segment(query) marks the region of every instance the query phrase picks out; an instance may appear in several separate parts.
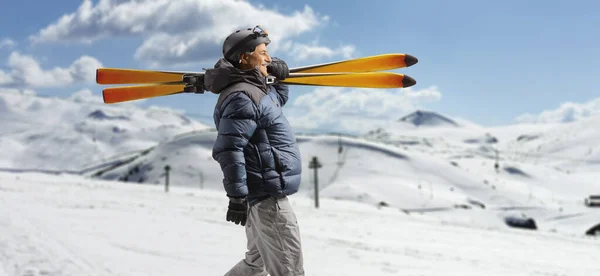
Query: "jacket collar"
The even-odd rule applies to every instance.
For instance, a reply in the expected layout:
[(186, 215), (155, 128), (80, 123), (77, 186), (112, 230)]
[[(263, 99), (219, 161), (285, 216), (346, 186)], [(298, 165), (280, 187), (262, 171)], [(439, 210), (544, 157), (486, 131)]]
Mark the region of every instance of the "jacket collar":
[(247, 70), (242, 70), (235, 67), (228, 61), (221, 57), (214, 66), (214, 68), (206, 70), (204, 76), (204, 83), (205, 89), (213, 93), (218, 94), (226, 87), (232, 84), (240, 82), (245, 82), (255, 86), (265, 93), (267, 92), (268, 86), (267, 88), (266, 78), (262, 75), (257, 67)]

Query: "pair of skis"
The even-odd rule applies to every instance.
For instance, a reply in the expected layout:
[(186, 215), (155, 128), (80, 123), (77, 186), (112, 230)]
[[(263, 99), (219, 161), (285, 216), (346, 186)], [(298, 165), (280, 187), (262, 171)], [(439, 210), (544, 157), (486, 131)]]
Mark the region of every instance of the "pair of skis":
[[(290, 85), (334, 86), (343, 87), (372, 88), (403, 88), (415, 85), (416, 81), (407, 75), (389, 72), (374, 72), (413, 66), (418, 62), (417, 58), (408, 54), (383, 54), (373, 56), (301, 67), (291, 68), (289, 77), (279, 82)], [(143, 84), (143, 85), (112, 87), (103, 89), (104, 102), (109, 104), (183, 93), (205, 93), (197, 89), (203, 81), (204, 72), (184, 72), (126, 69), (113, 68), (99, 68), (96, 72), (96, 82), (103, 85), (122, 84)]]

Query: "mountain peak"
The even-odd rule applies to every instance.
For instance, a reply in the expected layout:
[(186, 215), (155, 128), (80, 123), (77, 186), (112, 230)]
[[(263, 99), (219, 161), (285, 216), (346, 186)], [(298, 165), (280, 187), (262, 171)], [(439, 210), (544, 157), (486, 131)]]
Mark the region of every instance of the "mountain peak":
[(108, 115), (103, 111), (99, 109), (96, 109), (96, 110), (92, 112), (89, 114), (88, 115), (89, 118), (100, 120), (128, 120), (131, 119), (125, 116), (112, 116)]
[(453, 120), (434, 112), (421, 110), (418, 110), (405, 116), (399, 119), (400, 122), (405, 122), (413, 125), (418, 127), (419, 126), (453, 126), (457, 127), (460, 125)]

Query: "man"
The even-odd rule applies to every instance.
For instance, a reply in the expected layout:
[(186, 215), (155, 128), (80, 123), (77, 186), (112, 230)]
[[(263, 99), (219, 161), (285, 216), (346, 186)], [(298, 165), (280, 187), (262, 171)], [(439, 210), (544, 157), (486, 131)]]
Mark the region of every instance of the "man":
[(270, 42), (266, 31), (258, 26), (252, 29), (240, 30), (228, 36), (223, 45), (223, 58), (218, 61), (213, 68), (205, 71), (204, 84), (206, 89), (219, 95), (214, 112), (214, 119), (218, 134), (213, 150), (213, 158), (220, 164), (224, 177), (223, 184), (229, 200), (229, 205), (226, 220), (245, 227), (247, 240), (247, 250), (244, 257), (225, 275), (264, 276), (304, 275), (302, 250), (299, 229), (296, 218), (287, 197), (297, 192), (301, 181), (301, 160), (300, 152), (290, 125), (281, 110), (288, 100), (288, 87), (280, 83), (272, 83), (272, 76), (281, 81), (289, 76), (289, 69), (284, 61), (269, 56), (266, 47)]

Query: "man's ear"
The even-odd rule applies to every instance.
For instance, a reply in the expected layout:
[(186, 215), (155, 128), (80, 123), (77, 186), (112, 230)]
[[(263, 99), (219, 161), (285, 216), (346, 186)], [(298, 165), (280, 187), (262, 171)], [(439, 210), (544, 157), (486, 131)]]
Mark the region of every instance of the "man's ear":
[(245, 64), (249, 63), (247, 61), (247, 55), (244, 53), (243, 52), (240, 56), (240, 62), (241, 64)]

